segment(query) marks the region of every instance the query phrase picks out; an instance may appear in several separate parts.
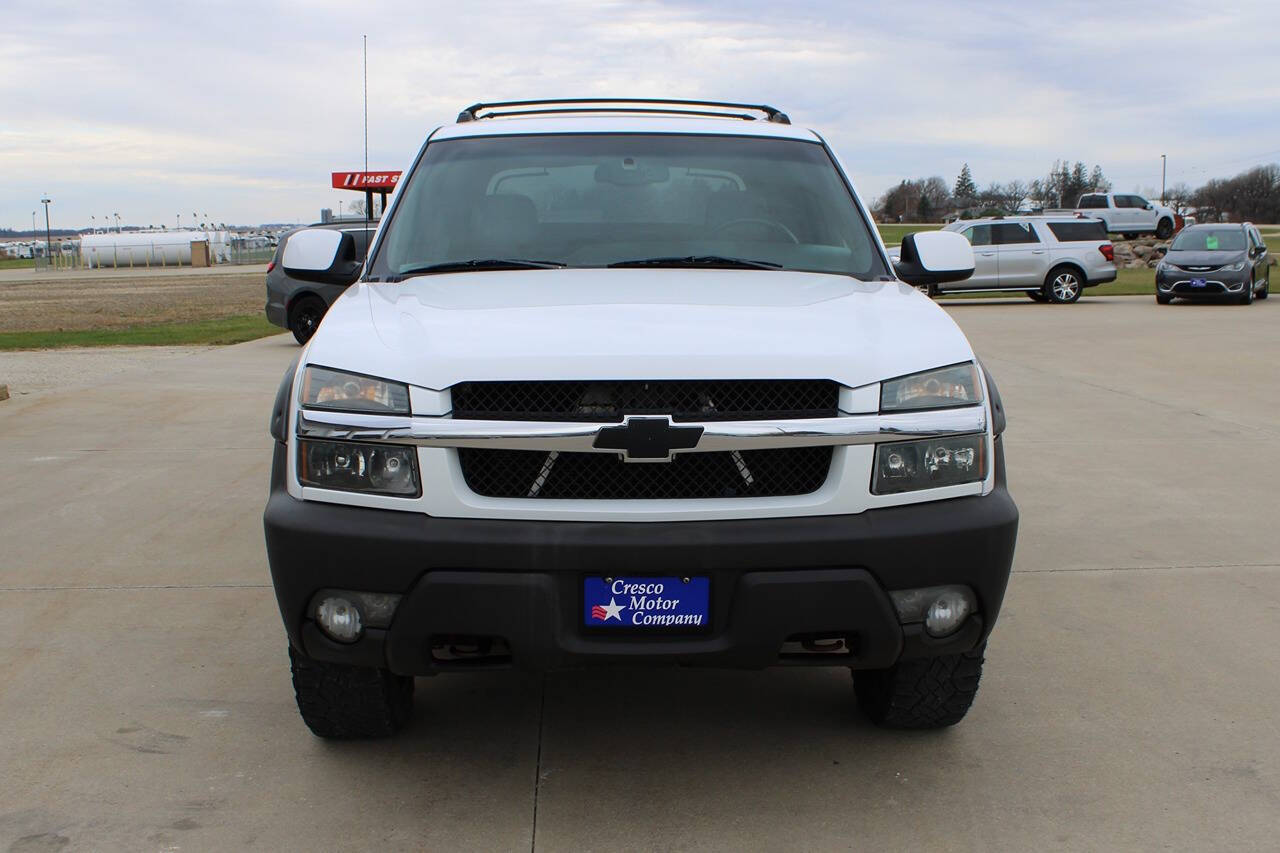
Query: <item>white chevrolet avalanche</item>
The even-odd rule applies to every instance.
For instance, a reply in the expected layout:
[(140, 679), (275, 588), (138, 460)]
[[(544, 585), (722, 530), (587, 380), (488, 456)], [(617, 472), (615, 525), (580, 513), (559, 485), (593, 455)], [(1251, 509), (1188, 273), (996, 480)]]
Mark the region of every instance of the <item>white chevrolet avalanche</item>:
[[(934, 728), (959, 722), (971, 705), (1011, 568), (1019, 516), (1004, 484), (1001, 399), (965, 337), (948, 315), (915, 288), (964, 279), (975, 267), (971, 248), (959, 233), (909, 234), (893, 264), (846, 173), (824, 139), (768, 106), (680, 101), (561, 101), (478, 104), (429, 135), (388, 206), (356, 283), (337, 300), (281, 385), (270, 425), (276, 449), (264, 527), (272, 575), (287, 634), (298, 707), (307, 726), (324, 738), (390, 735), (411, 718), (415, 677), (502, 667), (542, 670), (587, 666), (839, 666), (853, 671), (857, 705), (874, 723), (891, 727)], [(290, 239), (281, 262), (291, 276), (321, 281), (347, 278), (361, 261), (342, 231), (304, 229)]]

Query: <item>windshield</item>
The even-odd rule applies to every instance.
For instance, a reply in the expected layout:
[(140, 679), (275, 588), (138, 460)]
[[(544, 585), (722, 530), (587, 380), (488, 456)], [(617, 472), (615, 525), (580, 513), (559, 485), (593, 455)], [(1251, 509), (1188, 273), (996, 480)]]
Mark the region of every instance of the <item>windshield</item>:
[(1180, 233), (1171, 245), (1170, 251), (1243, 251), (1246, 246), (1244, 232), (1239, 228), (1206, 228), (1204, 229), (1188, 229)]
[(868, 279), (889, 275), (866, 221), (824, 147), (806, 141), (708, 135), (573, 134), (465, 138), (430, 143), (403, 190), (369, 271), (375, 279), (395, 279), (420, 272), (538, 266), (598, 267), (616, 264), (647, 266), (736, 266), (838, 273)]

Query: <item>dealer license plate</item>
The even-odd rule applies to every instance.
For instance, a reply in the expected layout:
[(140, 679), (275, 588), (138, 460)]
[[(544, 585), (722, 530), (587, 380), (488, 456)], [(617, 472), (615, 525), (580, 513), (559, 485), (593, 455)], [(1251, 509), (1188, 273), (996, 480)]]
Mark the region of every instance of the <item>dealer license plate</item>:
[(1190, 286), (1194, 288), (1202, 288), (1207, 286), (1207, 280), (1203, 278), (1194, 278), (1190, 280)]
[(658, 630), (663, 629), (705, 629), (710, 622), (710, 579), (706, 577), (588, 577), (584, 579), (584, 625), (593, 628)]

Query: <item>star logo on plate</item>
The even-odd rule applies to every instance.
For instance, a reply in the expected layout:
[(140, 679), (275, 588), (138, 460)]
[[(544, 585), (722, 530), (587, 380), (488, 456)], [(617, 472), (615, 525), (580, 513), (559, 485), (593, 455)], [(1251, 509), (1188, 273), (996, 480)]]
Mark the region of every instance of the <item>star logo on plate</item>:
[(606, 605), (595, 604), (592, 609), (592, 619), (599, 621), (606, 621), (611, 618), (616, 619), (621, 622), (620, 612), (624, 609), (624, 605), (618, 605), (615, 598), (611, 597), (610, 603)]

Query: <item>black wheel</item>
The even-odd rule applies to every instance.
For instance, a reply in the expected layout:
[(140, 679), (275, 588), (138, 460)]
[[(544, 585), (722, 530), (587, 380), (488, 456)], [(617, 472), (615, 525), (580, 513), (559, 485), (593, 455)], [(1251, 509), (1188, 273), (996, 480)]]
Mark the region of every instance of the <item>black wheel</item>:
[(1046, 301), (1046, 297), (1042, 291), (1028, 291), (1026, 295), (1032, 300), (1039, 303), (1043, 303)]
[(1174, 223), (1169, 218), (1165, 217), (1158, 221), (1155, 234), (1157, 238), (1163, 240), (1167, 239), (1172, 235)]
[(1250, 280), (1246, 284), (1238, 300), (1240, 305), (1250, 305), (1254, 302), (1256, 284), (1251, 276)]
[(1156, 300), (1159, 305), (1167, 305), (1171, 303), (1173, 298), (1170, 294), (1163, 293), (1157, 289), (1156, 296)]
[(880, 727), (902, 729), (936, 729), (956, 724), (966, 715), (976, 695), (982, 670), (984, 645), (970, 652), (901, 662), (886, 670), (854, 671), (855, 690), (859, 706), (871, 721)]
[(414, 683), (412, 677), (394, 675), (389, 670), (316, 661), (301, 654), (290, 647), (289, 652), (297, 706), (304, 721), (316, 736), (332, 739), (361, 739), (387, 737), (397, 732), (409, 719), (412, 711)]
[(1269, 271), (1268, 273), (1268, 277), (1264, 280), (1262, 289), (1257, 294), (1257, 299), (1262, 300), (1267, 299), (1269, 295)]
[(1059, 266), (1050, 271), (1046, 278), (1042, 293), (1046, 300), (1056, 304), (1067, 304), (1076, 302), (1080, 297), (1084, 284), (1082, 276), (1077, 268), (1069, 266)]
[(315, 332), (326, 311), (326, 304), (318, 297), (309, 295), (298, 299), (290, 308), (288, 318), (289, 327), (299, 344), (305, 344)]

